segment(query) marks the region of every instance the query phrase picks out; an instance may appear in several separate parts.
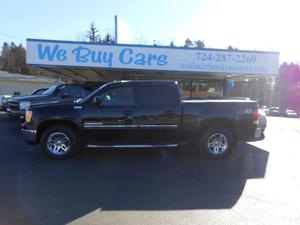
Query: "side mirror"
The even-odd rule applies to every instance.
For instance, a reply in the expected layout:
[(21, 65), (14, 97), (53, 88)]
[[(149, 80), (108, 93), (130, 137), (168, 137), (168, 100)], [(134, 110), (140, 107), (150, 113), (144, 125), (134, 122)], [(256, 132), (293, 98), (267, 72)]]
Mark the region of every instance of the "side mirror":
[(61, 94), (61, 98), (70, 98), (71, 97), (70, 93), (66, 92), (64, 92)]
[(94, 105), (99, 106), (97, 107), (102, 107), (103, 105), (102, 101), (101, 100), (100, 96), (95, 96), (93, 100)]

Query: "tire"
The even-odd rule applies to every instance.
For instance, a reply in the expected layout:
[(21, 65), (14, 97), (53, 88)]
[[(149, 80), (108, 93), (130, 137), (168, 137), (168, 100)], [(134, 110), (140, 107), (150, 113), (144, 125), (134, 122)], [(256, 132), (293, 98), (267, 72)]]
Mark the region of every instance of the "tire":
[(41, 139), (41, 145), (42, 149), (47, 155), (48, 156), (53, 159), (64, 159), (70, 156), (76, 149), (77, 143), (75, 130), (67, 126), (61, 125), (55, 125), (46, 129), (43, 133)]
[(207, 156), (211, 158), (216, 158), (214, 159), (222, 158), (226, 156), (230, 153), (232, 149), (234, 144), (234, 140), (232, 134), (227, 129), (220, 127), (210, 127), (206, 129), (205, 129), (200, 140), (200, 147), (203, 153)]

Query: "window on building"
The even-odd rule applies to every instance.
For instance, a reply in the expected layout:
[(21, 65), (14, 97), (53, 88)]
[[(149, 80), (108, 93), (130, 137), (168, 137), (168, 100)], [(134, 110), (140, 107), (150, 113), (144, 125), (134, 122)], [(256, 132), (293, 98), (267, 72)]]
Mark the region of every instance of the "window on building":
[(201, 99), (206, 98), (213, 98), (222, 97), (223, 95), (223, 81), (219, 80), (182, 80), (178, 82), (181, 92), (183, 98)]

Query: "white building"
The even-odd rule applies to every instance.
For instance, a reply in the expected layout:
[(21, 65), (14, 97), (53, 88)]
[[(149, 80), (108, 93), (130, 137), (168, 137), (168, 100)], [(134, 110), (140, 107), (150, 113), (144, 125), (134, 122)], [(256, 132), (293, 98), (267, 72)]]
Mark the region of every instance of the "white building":
[(9, 73), (5, 71), (0, 71), (0, 96), (3, 95), (26, 95), (32, 92), (33, 90), (41, 88), (45, 88), (50, 87), (57, 84), (62, 82), (58, 79), (55, 79), (50, 77), (34, 76), (30, 75), (26, 75), (11, 73)]

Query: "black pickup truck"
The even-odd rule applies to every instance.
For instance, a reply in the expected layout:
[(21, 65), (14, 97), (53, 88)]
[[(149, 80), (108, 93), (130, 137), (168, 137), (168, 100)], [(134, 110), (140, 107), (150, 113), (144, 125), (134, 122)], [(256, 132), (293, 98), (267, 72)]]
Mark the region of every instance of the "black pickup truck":
[(43, 150), (50, 157), (58, 159), (65, 158), (80, 147), (95, 148), (145, 148), (160, 147), (173, 148), (186, 143), (193, 142), (197, 144), (199, 151), (201, 150), (209, 156), (216, 158), (220, 158), (228, 154), (239, 139), (252, 139), (259, 136), (257, 102), (248, 100), (182, 100), (177, 84), (173, 81), (115, 81), (104, 85), (79, 102), (75, 103), (55, 103), (44, 106), (31, 106), (26, 112), (26, 122), (22, 124), (22, 133), (28, 143), (41, 144)]

